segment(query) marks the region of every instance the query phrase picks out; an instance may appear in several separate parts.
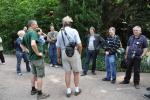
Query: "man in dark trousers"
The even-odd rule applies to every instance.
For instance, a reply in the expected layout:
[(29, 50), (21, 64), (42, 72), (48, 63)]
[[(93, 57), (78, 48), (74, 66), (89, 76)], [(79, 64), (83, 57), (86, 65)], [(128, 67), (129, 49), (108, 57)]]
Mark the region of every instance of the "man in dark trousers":
[(86, 48), (86, 61), (84, 66), (83, 67), (83, 72), (81, 76), (83, 76), (87, 75), (88, 68), (89, 66), (90, 60), (92, 60), (92, 74), (95, 75), (97, 74), (95, 73), (96, 67), (96, 63), (97, 55), (99, 52), (100, 47), (102, 47), (103, 42), (104, 44), (104, 40), (99, 34), (95, 34), (95, 28), (94, 27), (90, 27), (89, 32), (90, 30), (90, 35), (88, 35), (86, 41), (87, 39), (86, 43), (87, 47)]
[(147, 51), (148, 45), (146, 37), (143, 34), (142, 36), (142, 31), (140, 26), (137, 26), (133, 27), (133, 34), (134, 35), (130, 36), (127, 46), (126, 50), (125, 59), (127, 60), (128, 64), (128, 65), (124, 79), (120, 84), (129, 84), (131, 76), (132, 70), (133, 68), (134, 72), (134, 85), (136, 89), (139, 89), (140, 88), (139, 84), (140, 80), (140, 66), (142, 58), (143, 58)]

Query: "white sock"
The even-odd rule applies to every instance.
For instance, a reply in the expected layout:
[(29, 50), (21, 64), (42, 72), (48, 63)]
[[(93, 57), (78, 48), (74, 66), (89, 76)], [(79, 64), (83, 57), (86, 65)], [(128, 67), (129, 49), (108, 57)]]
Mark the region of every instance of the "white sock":
[(79, 87), (75, 87), (75, 91), (78, 92), (79, 92)]
[(71, 93), (71, 88), (67, 88), (67, 94)]

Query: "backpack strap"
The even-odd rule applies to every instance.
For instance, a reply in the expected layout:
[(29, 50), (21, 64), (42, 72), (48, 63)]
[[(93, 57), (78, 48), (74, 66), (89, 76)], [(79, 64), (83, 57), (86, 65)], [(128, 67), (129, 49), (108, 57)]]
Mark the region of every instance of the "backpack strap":
[(65, 42), (62, 30), (64, 29), (61, 29), (61, 33), (64, 45), (65, 47)]

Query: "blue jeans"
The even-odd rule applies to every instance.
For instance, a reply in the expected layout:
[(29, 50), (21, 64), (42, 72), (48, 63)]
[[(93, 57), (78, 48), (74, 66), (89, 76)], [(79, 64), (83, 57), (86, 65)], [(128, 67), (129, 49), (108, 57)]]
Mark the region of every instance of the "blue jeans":
[(90, 61), (91, 59), (92, 61), (92, 72), (95, 72), (96, 68), (96, 62), (97, 54), (96, 50), (87, 50), (86, 55), (86, 61), (84, 66), (83, 67), (83, 72), (86, 74), (87, 73)]
[(112, 80), (116, 80), (116, 64), (115, 59), (116, 61), (115, 56), (116, 55), (106, 55), (105, 58), (105, 62), (107, 74), (106, 78), (109, 80), (111, 80), (112, 77)]
[(18, 51), (16, 51), (17, 65), (16, 67), (17, 73), (21, 73), (21, 66), (20, 68), (22, 58), (23, 58), (25, 63), (26, 63), (26, 69), (29, 73), (30, 72), (30, 68), (29, 61), (27, 53)]
[(56, 65), (57, 63), (57, 49), (55, 44), (50, 44), (49, 50), (49, 54), (50, 62), (51, 64)]

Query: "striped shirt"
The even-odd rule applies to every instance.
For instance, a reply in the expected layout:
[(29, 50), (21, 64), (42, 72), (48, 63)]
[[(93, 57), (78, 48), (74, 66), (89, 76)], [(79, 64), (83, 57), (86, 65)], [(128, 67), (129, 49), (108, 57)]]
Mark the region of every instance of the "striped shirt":
[(108, 51), (110, 55), (114, 55), (116, 52), (116, 51), (120, 46), (120, 40), (119, 36), (115, 35), (114, 37), (109, 37), (111, 36), (107, 37), (106, 42), (106, 46), (107, 44), (105, 51)]

